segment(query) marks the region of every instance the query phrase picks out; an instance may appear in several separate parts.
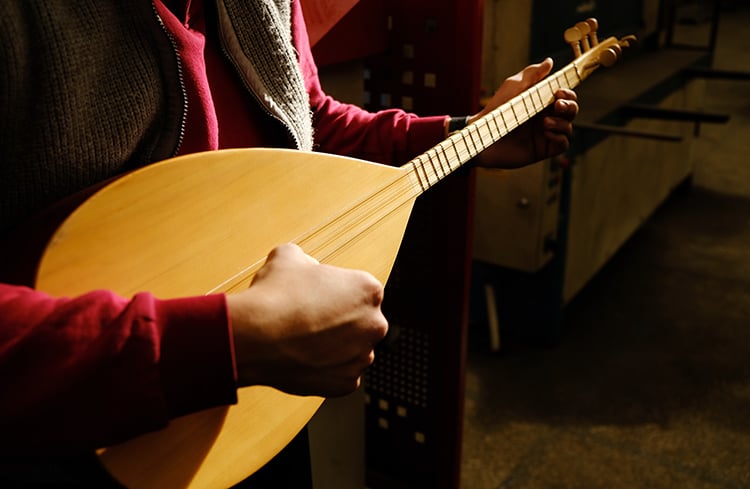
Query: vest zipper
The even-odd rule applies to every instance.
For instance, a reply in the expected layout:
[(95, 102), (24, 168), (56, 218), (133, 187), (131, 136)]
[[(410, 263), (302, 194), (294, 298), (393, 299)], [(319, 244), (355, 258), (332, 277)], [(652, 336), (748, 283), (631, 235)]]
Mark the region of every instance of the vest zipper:
[(188, 98), (184, 80), (184, 76), (182, 64), (179, 54), (178, 47), (174, 38), (171, 33), (166, 27), (155, 5), (152, 0), (151, 4), (153, 12), (158, 22), (169, 41), (173, 52), (175, 56), (178, 80), (179, 85), (181, 92), (183, 101), (179, 124), (179, 129), (177, 143), (170, 156), (173, 157), (178, 154), (184, 139), (186, 122), (186, 115), (188, 108)]

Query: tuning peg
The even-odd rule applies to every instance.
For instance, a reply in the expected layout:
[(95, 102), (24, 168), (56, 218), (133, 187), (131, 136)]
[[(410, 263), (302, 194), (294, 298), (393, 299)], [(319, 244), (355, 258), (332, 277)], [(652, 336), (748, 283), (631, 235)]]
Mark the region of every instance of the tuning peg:
[(632, 43), (633, 44), (637, 42), (637, 37), (633, 35), (628, 35), (619, 40), (619, 45), (626, 47), (630, 47)]
[(598, 28), (598, 20), (594, 18), (590, 18), (585, 21), (589, 26), (590, 28), (589, 40), (592, 47), (598, 46), (598, 38), (597, 34)]
[(570, 45), (573, 50), (574, 54), (576, 58), (582, 56), (581, 47), (580, 43), (583, 37), (582, 33), (577, 26), (567, 29), (564, 33), (564, 38), (566, 42)]
[(621, 51), (619, 51), (610, 47), (599, 54), (598, 60), (600, 64), (606, 67), (610, 67), (616, 63), (619, 58)]
[(587, 52), (590, 48), (589, 37), (588, 37), (591, 31), (591, 26), (587, 22), (581, 21), (583, 22), (578, 22), (575, 26), (580, 32), (582, 37), (581, 42), (583, 52)]

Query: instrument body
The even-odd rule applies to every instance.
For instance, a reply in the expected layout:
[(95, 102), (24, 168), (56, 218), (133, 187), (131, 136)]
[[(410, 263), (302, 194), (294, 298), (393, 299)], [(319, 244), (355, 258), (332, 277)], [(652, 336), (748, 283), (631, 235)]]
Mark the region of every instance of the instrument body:
[[(106, 288), (127, 297), (146, 289), (159, 298), (183, 297), (240, 290), (248, 286), (270, 250), (279, 243), (294, 242), (323, 263), (367, 270), (385, 282), (394, 261), (416, 196), (403, 169), (323, 154), (286, 150), (252, 148), (193, 154), (146, 167), (115, 181), (92, 196), (69, 216), (49, 243), (38, 270), (37, 288), (56, 295), (68, 295)], [(99, 451), (102, 462), (128, 487), (229, 487), (261, 467), (285, 446), (311, 418), (324, 399), (294, 396), (263, 386), (239, 388), (237, 405), (215, 408), (173, 420), (166, 429)], [(157, 469), (146, 461), (158, 461)]]

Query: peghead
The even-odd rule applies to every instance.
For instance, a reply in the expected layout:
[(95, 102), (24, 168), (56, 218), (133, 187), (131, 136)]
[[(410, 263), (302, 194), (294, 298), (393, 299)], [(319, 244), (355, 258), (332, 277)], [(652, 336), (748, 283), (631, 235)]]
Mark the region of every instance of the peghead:
[(609, 67), (615, 64), (622, 56), (623, 50), (638, 40), (631, 35), (618, 39), (614, 37), (609, 37), (600, 41), (598, 37), (599, 22), (592, 17), (575, 25), (564, 32), (564, 39), (573, 49), (575, 56), (580, 61), (574, 63), (577, 76), (581, 79), (588, 77), (593, 71), (602, 66)]

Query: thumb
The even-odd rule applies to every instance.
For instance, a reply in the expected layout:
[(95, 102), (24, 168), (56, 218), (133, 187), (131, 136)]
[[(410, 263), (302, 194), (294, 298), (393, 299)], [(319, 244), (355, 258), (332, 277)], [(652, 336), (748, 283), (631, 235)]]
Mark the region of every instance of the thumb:
[(553, 65), (553, 60), (548, 57), (539, 63), (526, 66), (524, 69), (509, 77), (501, 84), (492, 97), (481, 111), (470, 118), (470, 123), (491, 111), (505, 102), (534, 85), (548, 75), (552, 69)]
[(550, 73), (553, 67), (554, 62), (549, 56), (539, 63), (527, 66), (521, 73), (521, 77), (527, 86), (527, 88), (540, 81)]

